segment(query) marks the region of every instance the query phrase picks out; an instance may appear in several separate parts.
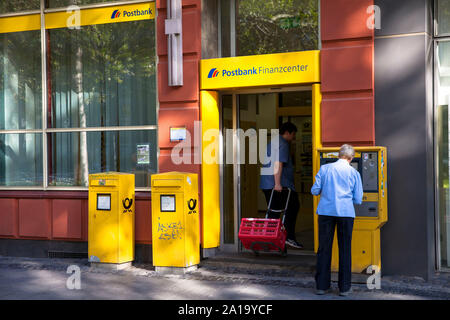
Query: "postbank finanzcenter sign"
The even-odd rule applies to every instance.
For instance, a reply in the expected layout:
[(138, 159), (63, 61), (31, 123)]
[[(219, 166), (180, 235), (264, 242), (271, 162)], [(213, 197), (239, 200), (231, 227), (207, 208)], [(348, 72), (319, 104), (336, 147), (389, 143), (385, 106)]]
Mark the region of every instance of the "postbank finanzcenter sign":
[(288, 85), (320, 82), (319, 55), (320, 51), (306, 51), (302, 52), (297, 52), (274, 54), (212, 59), (201, 60), (201, 89), (206, 90), (247, 87), (282, 85)]

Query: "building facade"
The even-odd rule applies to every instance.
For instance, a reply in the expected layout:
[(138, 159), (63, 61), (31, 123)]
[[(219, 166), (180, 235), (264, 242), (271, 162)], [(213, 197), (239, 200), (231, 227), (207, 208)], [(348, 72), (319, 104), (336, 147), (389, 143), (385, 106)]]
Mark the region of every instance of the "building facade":
[[(258, 187), (260, 164), (233, 161), (250, 147), (235, 141), (232, 133), (239, 129), (272, 130), (287, 120), (295, 123), (299, 129), (293, 153), (296, 165), (296, 187), (301, 205), (296, 230), (307, 251), (314, 251), (313, 199), (309, 192), (315, 170), (314, 155), (319, 146), (335, 147), (347, 142), (357, 146), (387, 146), (388, 221), (381, 231), (381, 254), (383, 273), (420, 276), (427, 279), (437, 270), (444, 271), (450, 267), (450, 225), (447, 76), (447, 38), (450, 33), (450, 1), (412, 0), (298, 0), (294, 1), (220, 0), (182, 0), (181, 26), (171, 28), (166, 19), (177, 22), (166, 6), (178, 1), (16, 0), (0, 4), (0, 142), (0, 255), (36, 256), (85, 255), (87, 251), (88, 174), (108, 171), (133, 172), (136, 178), (136, 260), (151, 260), (152, 229), (150, 175), (157, 172), (182, 171), (198, 173), (200, 184), (201, 245), (204, 256), (216, 250), (242, 251), (237, 235), (240, 218), (264, 214), (264, 198)], [(262, 70), (231, 69), (224, 72), (228, 63), (236, 61), (258, 61)], [(199, 153), (203, 155), (209, 141), (217, 144), (216, 163), (195, 160)], [(173, 65), (182, 66), (183, 82), (173, 85)], [(182, 39), (182, 51), (168, 45), (168, 36)], [(203, 129), (202, 144), (196, 143), (195, 135), (201, 120)], [(251, 72), (267, 75), (254, 81), (241, 76)], [(219, 87), (210, 84), (215, 77), (229, 81)], [(218, 129), (219, 135), (206, 138), (207, 129)], [(304, 76), (289, 78), (290, 71), (304, 72)], [(181, 144), (175, 132), (182, 133), (182, 150), (177, 149)], [(269, 64), (275, 61), (280, 65), (279, 70)], [(172, 62), (177, 52), (183, 57)], [(176, 162), (174, 154), (185, 160)]]

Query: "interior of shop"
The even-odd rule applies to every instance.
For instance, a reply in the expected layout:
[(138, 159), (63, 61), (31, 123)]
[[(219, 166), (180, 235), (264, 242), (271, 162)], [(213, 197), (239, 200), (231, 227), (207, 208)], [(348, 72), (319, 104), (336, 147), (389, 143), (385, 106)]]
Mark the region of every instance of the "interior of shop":
[[(300, 208), (296, 222), (296, 233), (297, 241), (303, 245), (304, 249), (295, 249), (288, 247), (288, 253), (297, 253), (314, 252), (313, 198), (310, 191), (313, 182), (312, 123), (312, 92), (310, 88), (305, 88), (305, 90), (256, 93), (228, 94), (223, 94), (221, 99), (222, 105), (222, 132), (235, 127), (248, 133), (245, 140), (245, 147), (239, 146), (240, 157), (245, 150), (245, 160), (237, 166), (224, 161), (223, 170), (223, 212), (224, 242), (232, 243), (235, 239), (235, 217), (239, 221), (243, 218), (263, 218), (266, 214), (267, 206), (264, 194), (259, 187), (261, 163), (251, 164), (250, 157), (251, 131), (246, 130), (254, 129), (260, 140), (261, 129), (267, 129), (267, 142), (270, 142), (270, 130), (279, 128), (282, 123), (289, 121), (296, 125), (298, 131), (295, 139), (290, 146), (290, 151), (294, 167), (295, 186), (300, 202)], [(228, 140), (224, 139), (223, 155), (225, 160), (233, 148), (227, 148)], [(266, 151), (258, 149), (258, 154)], [(236, 141), (231, 141), (232, 144), (237, 145)]]

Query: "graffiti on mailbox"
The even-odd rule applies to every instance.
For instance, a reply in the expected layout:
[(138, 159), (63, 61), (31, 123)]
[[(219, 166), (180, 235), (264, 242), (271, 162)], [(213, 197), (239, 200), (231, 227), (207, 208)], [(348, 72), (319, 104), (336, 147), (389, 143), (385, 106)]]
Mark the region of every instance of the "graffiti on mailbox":
[(175, 223), (177, 222), (167, 223), (162, 223), (158, 220), (158, 230), (157, 230), (159, 237), (160, 240), (177, 240), (182, 239), (182, 230), (184, 229), (181, 223), (182, 222)]

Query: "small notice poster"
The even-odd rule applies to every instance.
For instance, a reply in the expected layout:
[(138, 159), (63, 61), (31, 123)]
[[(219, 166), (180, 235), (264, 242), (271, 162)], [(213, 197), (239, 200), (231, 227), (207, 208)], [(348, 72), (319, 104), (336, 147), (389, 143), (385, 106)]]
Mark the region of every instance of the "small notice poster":
[(140, 165), (149, 165), (150, 163), (150, 145), (148, 144), (138, 144), (137, 147), (137, 164)]
[(171, 127), (170, 130), (170, 140), (171, 142), (182, 141), (186, 140), (187, 131), (185, 127)]
[(175, 195), (161, 195), (160, 198), (160, 208), (161, 212), (175, 212)]
[(110, 211), (111, 209), (111, 195), (109, 194), (97, 194), (97, 210), (101, 210)]

